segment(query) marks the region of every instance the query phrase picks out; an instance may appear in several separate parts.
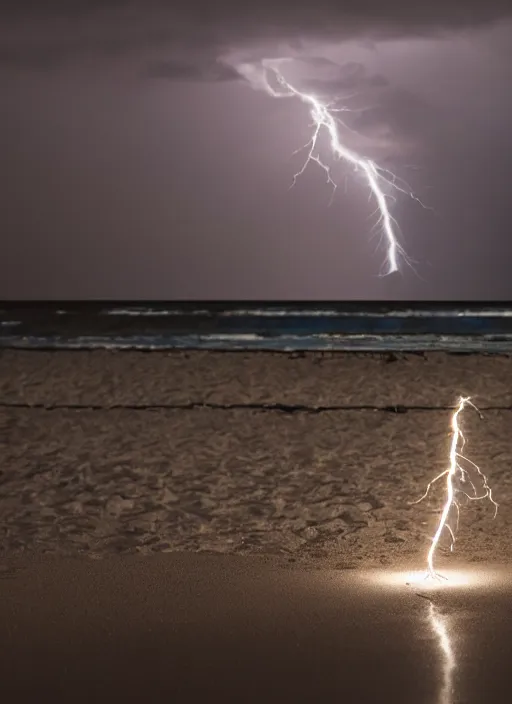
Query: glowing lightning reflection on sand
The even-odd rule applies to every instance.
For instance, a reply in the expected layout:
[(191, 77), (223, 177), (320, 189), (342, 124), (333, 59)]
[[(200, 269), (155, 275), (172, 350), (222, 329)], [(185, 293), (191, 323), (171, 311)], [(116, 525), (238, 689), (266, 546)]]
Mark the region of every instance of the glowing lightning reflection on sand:
[(438, 704), (451, 704), (453, 692), (453, 674), (456, 666), (456, 662), (446, 623), (442, 616), (438, 612), (432, 601), (429, 605), (429, 620), (431, 627), (437, 638), (442, 660), (442, 672), (443, 678), (438, 700)]

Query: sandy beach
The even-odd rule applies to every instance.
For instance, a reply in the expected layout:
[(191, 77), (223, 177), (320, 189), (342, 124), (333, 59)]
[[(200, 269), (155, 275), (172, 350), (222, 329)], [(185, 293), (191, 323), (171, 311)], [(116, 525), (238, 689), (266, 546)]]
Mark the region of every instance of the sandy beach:
[[(0, 617), (4, 626), (3, 688), (7, 703), (44, 698), (54, 701), (193, 701), (213, 697), (228, 701), (336, 701), (442, 704), (509, 701), (499, 694), (508, 683), (504, 658), (508, 650), (508, 570), (493, 581), (493, 564), (509, 562), (512, 556), (511, 411), (508, 356), (430, 354), (416, 355), (223, 353), (57, 352), (1, 350), (0, 355)], [(440, 487), (420, 505), (410, 505), (448, 462), (451, 414), (460, 394), (472, 395), (484, 415), (466, 409), (463, 419), (467, 456), (486, 472), (500, 507), (496, 519), (488, 500), (463, 505), (454, 553), (444, 540), (435, 562), (442, 570), (461, 570), (479, 585), (436, 593), (432, 602), (405, 585), (407, 570), (422, 570), (444, 499)]]
[(424, 559), (443, 499), (439, 492), (418, 506), (410, 505), (448, 462), (451, 409), (459, 394), (473, 395), (485, 417), (467, 409), (464, 419), (468, 456), (488, 473), (500, 510), (494, 521), (492, 507), (486, 502), (473, 502), (462, 511), (456, 554), (467, 561), (501, 561), (512, 556), (510, 409), (512, 392), (507, 381), (510, 358), (501, 356), (451, 355), (367, 355), (235, 353), (49, 352), (4, 351), (0, 353), (1, 532), (0, 545), (4, 554), (102, 555), (183, 551), (267, 555), (330, 567), (370, 567)]

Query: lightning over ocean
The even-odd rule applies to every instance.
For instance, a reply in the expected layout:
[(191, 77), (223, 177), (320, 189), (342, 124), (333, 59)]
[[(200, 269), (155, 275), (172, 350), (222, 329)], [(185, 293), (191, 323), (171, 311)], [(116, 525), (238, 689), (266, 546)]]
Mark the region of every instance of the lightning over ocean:
[[(342, 162), (357, 176), (361, 177), (368, 190), (369, 200), (373, 202), (376, 221), (372, 229), (378, 230), (385, 253), (385, 259), (380, 275), (388, 275), (401, 270), (404, 264), (412, 266), (402, 243), (399, 225), (392, 213), (393, 206), (399, 194), (409, 196), (425, 207), (406, 184), (394, 174), (371, 159), (356, 152), (348, 146), (349, 138), (345, 141), (343, 134), (354, 131), (340, 119), (340, 114), (351, 110), (337, 98), (327, 101), (311, 93), (300, 90), (283, 75), (282, 66), (294, 60), (286, 59), (264, 59), (258, 64), (243, 63), (236, 66), (239, 73), (251, 84), (264, 89), (273, 98), (294, 98), (307, 106), (312, 120), (310, 140), (294, 153), (305, 152), (305, 158), (301, 167), (293, 176), (292, 187), (310, 164), (314, 163), (325, 172), (327, 181), (333, 190), (333, 197), (339, 183), (333, 173), (333, 167), (338, 162)], [(323, 134), (327, 136), (331, 161), (326, 161), (320, 154), (319, 141)]]

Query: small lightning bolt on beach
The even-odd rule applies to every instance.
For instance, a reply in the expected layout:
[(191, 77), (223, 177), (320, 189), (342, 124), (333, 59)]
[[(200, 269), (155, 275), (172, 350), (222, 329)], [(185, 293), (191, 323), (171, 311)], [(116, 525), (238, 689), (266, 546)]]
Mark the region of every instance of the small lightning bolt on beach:
[(448, 467), (429, 482), (423, 495), (411, 505), (415, 505), (426, 499), (434, 485), (442, 479), (445, 485), (444, 498), (444, 503), (439, 521), (429, 549), (427, 555), (427, 572), (422, 578), (439, 582), (446, 578), (435, 569), (435, 559), (442, 537), (446, 533), (449, 539), (450, 552), (454, 550), (456, 535), (459, 524), (461, 509), (464, 502), (468, 502), (488, 500), (492, 505), (495, 519), (498, 509), (498, 504), (494, 499), (488, 479), (479, 466), (462, 453), (466, 444), (466, 439), (461, 427), (461, 421), (463, 413), (466, 409), (475, 411), (483, 419), (482, 414), (469, 397), (460, 397), (456, 408), (452, 415), (451, 422), (451, 436)]

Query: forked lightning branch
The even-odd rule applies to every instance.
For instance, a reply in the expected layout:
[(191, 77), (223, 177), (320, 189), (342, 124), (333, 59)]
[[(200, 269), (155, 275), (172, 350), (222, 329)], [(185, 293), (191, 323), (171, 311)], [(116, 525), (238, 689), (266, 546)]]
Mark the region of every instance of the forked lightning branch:
[[(348, 127), (340, 120), (339, 114), (347, 111), (347, 107), (337, 107), (338, 101), (326, 102), (313, 94), (301, 91), (284, 77), (281, 68), (289, 59), (267, 59), (258, 64), (238, 64), (237, 69), (242, 76), (252, 83), (257, 82), (272, 98), (294, 98), (307, 106), (312, 120), (312, 131), (309, 141), (295, 152), (305, 152), (305, 159), (301, 168), (293, 177), (293, 185), (310, 164), (315, 164), (326, 173), (328, 183), (336, 190), (338, 184), (333, 174), (333, 164), (342, 161), (362, 178), (375, 205), (376, 222), (375, 227), (379, 229), (386, 253), (383, 274), (387, 275), (400, 270), (401, 264), (410, 264), (404, 249), (399, 240), (399, 226), (391, 211), (397, 195), (404, 194), (421, 203), (407, 186), (392, 173), (379, 165), (373, 160), (360, 155), (348, 147), (342, 140), (341, 130)], [(332, 164), (328, 163), (320, 157), (319, 140), (323, 132), (327, 135)]]

